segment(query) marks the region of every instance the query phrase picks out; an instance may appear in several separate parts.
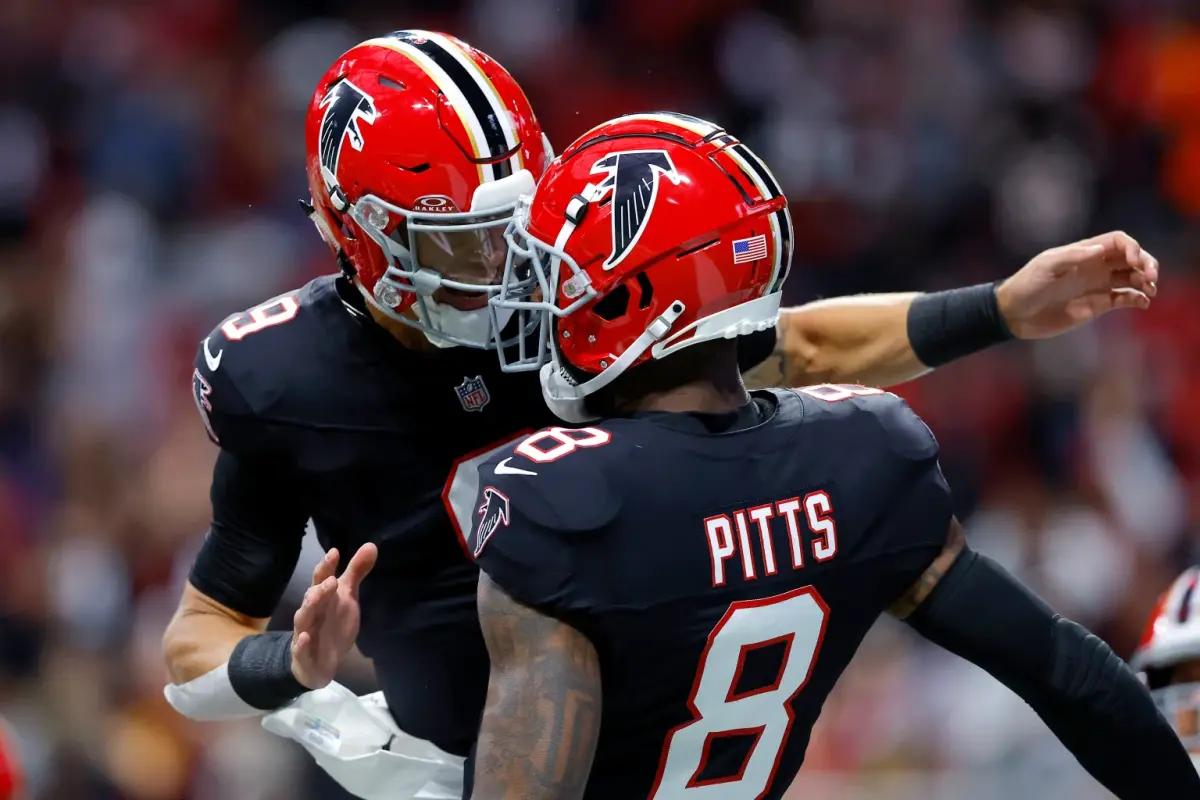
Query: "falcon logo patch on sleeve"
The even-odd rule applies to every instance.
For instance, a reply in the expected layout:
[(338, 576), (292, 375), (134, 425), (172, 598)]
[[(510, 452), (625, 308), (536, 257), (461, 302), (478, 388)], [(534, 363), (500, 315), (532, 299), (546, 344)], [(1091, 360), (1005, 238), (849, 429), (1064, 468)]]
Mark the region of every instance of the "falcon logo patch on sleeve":
[(510, 522), (510, 502), (507, 496), (494, 487), (486, 486), (482, 493), (482, 501), (477, 513), (480, 519), (476, 529), (475, 545), (473, 549), (473, 556), (478, 558), (492, 535), (501, 527), (507, 527)]
[(591, 169), (591, 173), (608, 173), (609, 177), (600, 184), (601, 194), (594, 199), (599, 200), (607, 191), (612, 190), (612, 252), (604, 264), (605, 270), (611, 270), (623, 260), (641, 236), (653, 210), (659, 191), (660, 178), (664, 176), (677, 186), (681, 179), (665, 149), (611, 153), (595, 163)]
[(212, 394), (212, 387), (197, 368), (193, 370), (192, 381), (193, 398), (208, 436), (214, 444), (220, 444), (210, 419), (210, 415), (213, 409), (212, 403), (210, 398)]
[(343, 79), (330, 88), (320, 104), (325, 110), (320, 129), (320, 142), (319, 161), (325, 181), (331, 186), (337, 183), (337, 170), (343, 145), (347, 140), (354, 150), (363, 151), (364, 140), (360, 123), (373, 124), (378, 116), (373, 98), (350, 81)]

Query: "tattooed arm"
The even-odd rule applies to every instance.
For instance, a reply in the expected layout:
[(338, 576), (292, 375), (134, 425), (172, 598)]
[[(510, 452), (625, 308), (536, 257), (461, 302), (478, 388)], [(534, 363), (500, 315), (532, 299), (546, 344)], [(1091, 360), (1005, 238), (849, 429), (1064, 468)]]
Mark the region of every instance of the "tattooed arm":
[(907, 331), (908, 312), (916, 293), (866, 295), (828, 299), (782, 310), (777, 328), (778, 336), (775, 349), (767, 360), (743, 375), (748, 388), (807, 385), (817, 383), (857, 383), (882, 386), (892, 385), (919, 376), (930, 369), (918, 359), (909, 342)]
[(477, 597), (479, 615), (491, 662), (487, 699), (475, 756), (474, 800), (566, 800), (583, 797), (600, 728), (601, 688), (598, 659), (592, 644), (573, 627), (514, 601), (485, 574), (481, 572)]
[(907, 619), (927, 600), (947, 572), (955, 563), (966, 547), (966, 539), (961, 525), (956, 518), (952, 518), (948, 531), (946, 545), (938, 556), (934, 559), (917, 580), (890, 608), (890, 612), (899, 619)]
[(781, 311), (775, 353), (763, 364), (744, 376), (750, 388), (821, 383), (858, 383), (876, 386), (890, 386), (919, 376), (929, 369), (1010, 338), (1037, 339), (1059, 335), (1119, 308), (1146, 308), (1157, 293), (1158, 261), (1132, 238), (1119, 230), (1044, 251), (1003, 282), (928, 294), (907, 293), (862, 295), (824, 300)]

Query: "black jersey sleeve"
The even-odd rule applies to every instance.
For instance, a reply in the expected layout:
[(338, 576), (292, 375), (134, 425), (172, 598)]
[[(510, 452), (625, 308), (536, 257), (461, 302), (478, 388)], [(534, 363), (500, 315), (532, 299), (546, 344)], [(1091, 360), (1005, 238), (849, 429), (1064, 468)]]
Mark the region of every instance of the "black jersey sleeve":
[(1131, 669), (1104, 642), (1079, 625), (1060, 616), (991, 560), (965, 549), (920, 607), (907, 620), (923, 636), (988, 671), (1025, 700), (1096, 779), (1120, 798), (1200, 797), (1200, 780), (1181, 743)]
[(221, 450), (215, 464), (210, 495), (213, 512), (210, 528), (190, 573), (190, 583), (201, 592), (236, 611), (254, 617), (270, 617), (296, 565), (309, 513), (302, 499), (306, 494), (285, 464)]
[(258, 412), (279, 390), (283, 378), (278, 368), (281, 362), (278, 341), (261, 334), (230, 341), (220, 325), (199, 343), (192, 373), (193, 398), (207, 434), (221, 449), (215, 464), (211, 487), (212, 523), (190, 575), (190, 582), (203, 593), (239, 612), (256, 617), (270, 616), (294, 569), (310, 511), (303, 501), (306, 495), (282, 433)]
[(590, 572), (587, 554), (603, 540), (606, 528), (618, 515), (622, 501), (596, 463), (595, 454), (580, 448), (550, 463), (537, 463), (521, 455), (519, 447), (506, 447), (483, 464), (479, 474), (470, 535), (466, 542), (479, 566), (512, 597), (532, 607), (566, 619), (589, 608), (599, 599), (592, 593), (581, 591), (581, 586), (594, 585), (595, 581), (578, 579)]
[(199, 343), (192, 375), (192, 395), (203, 425), (210, 439), (224, 449), (235, 452), (253, 453), (269, 447), (266, 426), (256, 416), (241, 387), (239, 379), (247, 367), (253, 371), (254, 364), (242, 365), (245, 355), (236, 351), (234, 344), (227, 341), (218, 327)]

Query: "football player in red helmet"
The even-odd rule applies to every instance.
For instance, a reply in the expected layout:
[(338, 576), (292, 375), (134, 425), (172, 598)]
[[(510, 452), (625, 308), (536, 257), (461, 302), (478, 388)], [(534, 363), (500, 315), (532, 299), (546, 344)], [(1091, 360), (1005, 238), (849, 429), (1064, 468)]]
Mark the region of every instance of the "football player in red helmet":
[[(364, 41), (337, 59), (315, 89), (306, 124), (309, 215), (342, 269), (224, 319), (200, 344), (191, 379), (194, 397), (208, 434), (219, 446), (211, 490), (213, 520), (163, 642), (171, 677), (166, 696), (180, 712), (202, 719), (273, 712), (265, 724), (303, 741), (320, 763), (360, 796), (398, 796), (421, 777), (416, 764), (428, 765), (428, 793), (461, 794), (462, 759), (472, 747), (486, 688), (487, 660), (473, 603), (478, 571), (458, 545), (439, 499), (454, 461), (551, 420), (533, 375), (548, 355), (537, 274), (521, 258), (510, 258), (504, 233), (520, 197), (531, 192), (551, 156), (527, 98), (512, 77), (487, 55), (446, 33), (408, 30)], [(1113, 306), (1147, 304), (1158, 265), (1131, 240), (1114, 234), (1101, 246), (1080, 245), (1041, 255), (1005, 283), (923, 295), (887, 295), (822, 303), (784, 314), (771, 366), (797, 384), (815, 380), (895, 382), (1008, 337), (1057, 333)], [(309, 520), (328, 555), (314, 570), (312, 586), (290, 632), (265, 631), (291, 573)], [(331, 680), (338, 661), (354, 642), (372, 659), (385, 700), (357, 701)], [(778, 212), (764, 236), (745, 243), (747, 259), (767, 247), (781, 280), (792, 234), (786, 212)], [(774, 179), (751, 163), (742, 185), (779, 195)], [(768, 356), (775, 336), (764, 306), (760, 352), (743, 354), (746, 364)], [(310, 735), (314, 716), (337, 730), (336, 743)]]
[(510, 74), (489, 57), (450, 36), (416, 30), (368, 40), (340, 58), (318, 84), (306, 122), (311, 219), (373, 309), (398, 322), (421, 330), (435, 346), (488, 347), (499, 341), (509, 315), (492, 316), (486, 301), (499, 282), (506, 251), (503, 235), (519, 196), (528, 195), (552, 154), (528, 101)]
[(447, 497), (481, 570), (478, 611), (491, 658), (490, 686), (476, 752), (474, 797), (478, 800), (600, 798), (781, 798), (802, 762), (810, 731), (827, 696), (875, 619), (889, 609), (929, 639), (983, 667), (1026, 700), (1096, 779), (1120, 797), (1200, 796), (1200, 776), (1133, 672), (1099, 639), (1055, 613), (994, 563), (967, 547), (940, 470), (932, 432), (898, 397), (872, 387), (823, 385), (747, 393), (738, 364), (737, 339), (774, 326), (788, 269), (786, 201), (755, 154), (716, 125), (677, 114), (623, 117), (589, 131), (553, 162), (510, 230), (512, 254), (531, 266), (541, 297), (528, 298), (523, 274), (491, 302), (502, 307), (540, 312), (548, 323), (553, 354), (541, 374), (546, 403), (564, 420), (588, 427), (549, 427), (455, 470)]
[(1192, 567), (1181, 574), (1161, 597), (1151, 616), (1141, 641), (1131, 660), (1131, 665), (1141, 673), (1164, 714), (1174, 727), (1200, 770), (1200, 567)]

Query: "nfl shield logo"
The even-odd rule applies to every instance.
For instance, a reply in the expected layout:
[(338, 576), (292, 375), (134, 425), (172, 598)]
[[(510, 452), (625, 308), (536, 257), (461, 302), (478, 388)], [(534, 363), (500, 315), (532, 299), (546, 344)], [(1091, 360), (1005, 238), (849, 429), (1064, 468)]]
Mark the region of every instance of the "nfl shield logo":
[(480, 375), (473, 378), (464, 377), (463, 382), (454, 388), (464, 410), (470, 412), (481, 411), (490, 401), (490, 394)]

